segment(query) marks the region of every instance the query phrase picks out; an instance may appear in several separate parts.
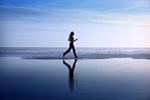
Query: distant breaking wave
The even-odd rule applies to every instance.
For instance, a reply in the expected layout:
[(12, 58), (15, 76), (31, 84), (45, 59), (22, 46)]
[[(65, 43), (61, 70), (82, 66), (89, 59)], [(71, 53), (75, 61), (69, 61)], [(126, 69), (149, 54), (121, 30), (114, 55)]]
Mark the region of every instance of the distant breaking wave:
[[(76, 51), (79, 58), (96, 59), (100, 59), (117, 58), (126, 58), (143, 59), (150, 59), (150, 48), (76, 48)], [(8, 47), (6, 48), (0, 48), (0, 57), (14, 57), (31, 58), (61, 58), (63, 53), (67, 48), (16, 48)], [(65, 56), (67, 57), (74, 57), (73, 53), (71, 51), (70, 53)]]

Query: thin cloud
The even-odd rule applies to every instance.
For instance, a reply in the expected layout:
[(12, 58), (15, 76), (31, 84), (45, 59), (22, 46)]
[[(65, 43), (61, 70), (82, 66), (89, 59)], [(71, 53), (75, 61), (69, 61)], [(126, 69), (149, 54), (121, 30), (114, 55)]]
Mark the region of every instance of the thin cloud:
[(4, 15), (17, 15), (15, 16), (20, 15), (32, 16), (36, 16), (39, 15), (37, 16), (42, 15), (47, 13), (43, 10), (36, 8), (32, 8), (22, 7), (18, 7), (12, 6), (10, 7), (0, 6), (1, 12), (0, 13)]
[(148, 0), (140, 0), (138, 1), (134, 1), (132, 2), (131, 0), (131, 5), (125, 8), (125, 10), (128, 10), (140, 8), (149, 8), (150, 6), (150, 1)]
[(121, 14), (116, 14), (112, 13), (110, 14), (98, 12), (94, 12), (85, 10), (75, 9), (68, 10), (60, 9), (46, 9), (46, 10), (35, 8), (17, 7), (7, 7), (1, 6), (0, 9), (1, 7), (0, 17), (6, 19), (4, 20), (11, 19), (17, 19), (15, 20), (24, 19), (34, 20), (45, 21), (63, 22), (73, 22), (77, 23), (84, 22), (103, 23), (121, 24), (141, 25), (149, 25), (150, 21), (150, 15), (137, 15), (125, 14), (127, 15)]

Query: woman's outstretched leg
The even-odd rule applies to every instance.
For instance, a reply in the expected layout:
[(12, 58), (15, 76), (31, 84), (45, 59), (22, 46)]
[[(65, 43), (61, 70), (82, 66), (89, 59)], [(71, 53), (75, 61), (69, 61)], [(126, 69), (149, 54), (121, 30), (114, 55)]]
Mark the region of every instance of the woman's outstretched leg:
[(68, 50), (63, 53), (63, 57), (65, 57), (66, 54), (69, 53), (72, 47), (72, 45), (70, 43)]

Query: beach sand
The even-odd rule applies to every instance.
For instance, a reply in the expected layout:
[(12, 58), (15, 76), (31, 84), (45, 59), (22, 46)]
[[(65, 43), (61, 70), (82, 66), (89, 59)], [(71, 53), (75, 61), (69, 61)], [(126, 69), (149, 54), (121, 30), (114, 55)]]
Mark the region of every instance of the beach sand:
[(61, 59), (46, 59), (48, 60), (42, 59), (25, 59), (14, 57), (0, 57), (0, 100), (150, 100), (150, 60), (142, 59), (119, 58), (115, 59), (80, 59), (76, 61), (73, 59), (67, 59), (64, 61)]

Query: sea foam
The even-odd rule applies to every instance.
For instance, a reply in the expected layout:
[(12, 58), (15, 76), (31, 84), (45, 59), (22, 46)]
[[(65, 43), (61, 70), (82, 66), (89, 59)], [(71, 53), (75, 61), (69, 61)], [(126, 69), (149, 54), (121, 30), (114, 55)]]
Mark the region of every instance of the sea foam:
[[(99, 59), (117, 58), (127, 58), (144, 59), (150, 59), (150, 48), (76, 48), (76, 51), (79, 58)], [(8, 47), (6, 48), (0, 48), (0, 57), (20, 57), (25, 58), (46, 57), (53, 58), (62, 57), (63, 53), (63, 52), (67, 50), (67, 48), (57, 48), (59, 47), (51, 48), (53, 47), (49, 48), (20, 48), (22, 47), (16, 48), (12, 47)], [(67, 57), (74, 57), (72, 51), (65, 56)]]

